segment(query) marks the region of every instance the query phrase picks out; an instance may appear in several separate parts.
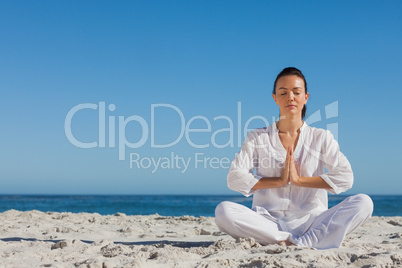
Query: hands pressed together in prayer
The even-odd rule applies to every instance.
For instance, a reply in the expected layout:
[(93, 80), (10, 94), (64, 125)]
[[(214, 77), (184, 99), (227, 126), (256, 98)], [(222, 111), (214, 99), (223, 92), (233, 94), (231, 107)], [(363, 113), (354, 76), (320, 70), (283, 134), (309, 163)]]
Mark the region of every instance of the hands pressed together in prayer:
[(288, 184), (289, 182), (292, 184), (297, 185), (299, 182), (300, 176), (298, 175), (293, 155), (294, 154), (292, 146), (288, 146), (287, 154), (285, 162), (283, 168), (282, 173), (280, 178), (284, 185)]
[(292, 146), (288, 146), (286, 159), (283, 167), (282, 172), (280, 177), (263, 177), (253, 186), (253, 190), (273, 188), (286, 186), (289, 182), (293, 185), (301, 187), (318, 188), (327, 189), (331, 188), (322, 178), (318, 176), (310, 177), (302, 177), (298, 174), (295, 163), (293, 155), (294, 154)]

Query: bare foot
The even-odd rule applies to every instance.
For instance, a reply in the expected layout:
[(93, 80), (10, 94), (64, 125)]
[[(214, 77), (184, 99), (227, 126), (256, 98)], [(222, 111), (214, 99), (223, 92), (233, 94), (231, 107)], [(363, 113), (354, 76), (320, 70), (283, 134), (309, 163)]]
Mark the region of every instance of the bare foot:
[(282, 241), (277, 244), (281, 246), (286, 246), (286, 245), (285, 241)]
[(278, 245), (283, 246), (296, 246), (296, 245), (288, 241), (282, 241), (278, 243)]

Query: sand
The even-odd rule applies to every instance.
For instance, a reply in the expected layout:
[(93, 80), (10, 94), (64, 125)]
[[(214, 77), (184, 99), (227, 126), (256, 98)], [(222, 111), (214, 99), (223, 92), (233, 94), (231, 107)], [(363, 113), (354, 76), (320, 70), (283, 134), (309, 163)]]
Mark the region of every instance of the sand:
[(0, 267), (168, 267), (347, 267), (402, 267), (402, 217), (374, 217), (345, 238), (341, 249), (315, 250), (310, 248), (288, 247), (276, 245), (262, 246), (250, 238), (236, 240), (225, 234), (218, 231), (213, 217), (195, 217), (191, 216), (173, 217), (161, 216), (157, 214), (146, 216), (128, 216), (122, 213), (104, 216), (94, 213), (63, 213), (32, 211), (23, 212), (14, 210), (10, 210), (0, 214)]

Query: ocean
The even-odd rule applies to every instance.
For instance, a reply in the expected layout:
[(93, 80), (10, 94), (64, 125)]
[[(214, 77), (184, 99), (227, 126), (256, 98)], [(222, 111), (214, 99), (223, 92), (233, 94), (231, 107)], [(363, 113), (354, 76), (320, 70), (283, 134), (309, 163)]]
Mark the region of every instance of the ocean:
[[(98, 213), (102, 215), (108, 215), (120, 212), (129, 215), (148, 215), (157, 213), (162, 216), (181, 216), (185, 215), (196, 216), (214, 216), (214, 211), (217, 204), (225, 200), (236, 202), (251, 207), (252, 201), (252, 197), (247, 198), (242, 196), (216, 195), (0, 195), (0, 213), (12, 209), (23, 211), (33, 210), (59, 212), (70, 212), (77, 213), (81, 212)], [(372, 195), (371, 197), (374, 203), (374, 209), (373, 216), (402, 216), (402, 195)], [(329, 195), (329, 207), (333, 206), (345, 199), (348, 195), (341, 195), (335, 196)]]

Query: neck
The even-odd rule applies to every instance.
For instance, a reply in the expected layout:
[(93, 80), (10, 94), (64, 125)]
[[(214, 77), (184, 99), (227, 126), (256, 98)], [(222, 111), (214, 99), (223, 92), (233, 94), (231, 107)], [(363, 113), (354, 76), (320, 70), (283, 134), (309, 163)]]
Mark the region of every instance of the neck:
[(294, 117), (292, 117), (280, 116), (280, 118), (277, 125), (279, 132), (286, 133), (297, 133), (303, 124), (303, 122), (300, 116)]

